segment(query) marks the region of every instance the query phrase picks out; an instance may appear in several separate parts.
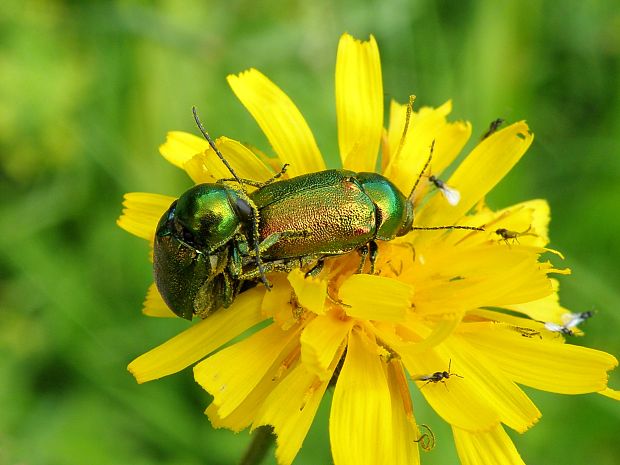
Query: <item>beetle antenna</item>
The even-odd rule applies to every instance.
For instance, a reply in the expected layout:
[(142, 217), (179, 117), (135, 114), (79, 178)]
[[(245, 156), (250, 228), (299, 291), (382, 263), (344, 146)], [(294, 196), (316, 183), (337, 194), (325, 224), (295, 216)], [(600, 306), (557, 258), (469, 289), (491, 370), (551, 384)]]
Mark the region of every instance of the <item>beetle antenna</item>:
[(466, 226), (458, 225), (453, 225), (452, 226), (448, 226), (426, 227), (413, 227), (410, 229), (415, 230), (440, 230), (457, 229), (470, 230), (481, 231), (485, 232), (485, 229), (481, 227)]
[(406, 116), (404, 128), (399, 143), (399, 145), (394, 158), (397, 158), (402, 150), (409, 128), (411, 117), (413, 110), (413, 106), (416, 96), (411, 94), (409, 97), (409, 102), (407, 106), (406, 112)]
[(434, 138), (431, 144), (429, 156), (415, 183), (409, 194), (408, 199), (412, 200), (413, 195), (422, 177), (430, 164), (433, 155), (435, 143), (435, 142)]
[[(216, 146), (214, 142), (204, 128), (198, 116), (196, 107), (192, 106), (192, 111), (197, 125), (202, 134), (208, 142), (211, 147), (227, 168), (241, 187), (241, 189), (245, 192), (244, 184)], [(259, 237), (258, 226), (258, 211), (255, 206), (253, 209), (254, 216), (253, 237), (255, 243), (256, 261), (257, 266), (261, 280), (269, 291), (271, 287), (266, 277), (266, 273), (260, 257)]]
[(225, 165), (230, 172), (238, 183), (244, 188), (244, 185), (242, 181), (237, 175), (231, 166), (216, 146), (214, 142), (204, 128), (198, 116), (196, 107), (192, 106), (192, 111), (197, 125), (202, 134), (217, 155)]

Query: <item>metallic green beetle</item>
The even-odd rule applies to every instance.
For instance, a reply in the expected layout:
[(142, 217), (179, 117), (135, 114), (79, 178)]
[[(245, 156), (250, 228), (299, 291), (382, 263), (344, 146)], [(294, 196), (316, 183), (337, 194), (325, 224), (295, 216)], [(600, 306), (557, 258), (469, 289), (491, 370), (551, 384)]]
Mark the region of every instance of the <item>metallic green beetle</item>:
[[(345, 170), (328, 170), (277, 181), (287, 167), (266, 182), (239, 179), (201, 125), (194, 108), (195, 121), (212, 148), (226, 165), (235, 178), (221, 180), (214, 184), (197, 185), (185, 192), (162, 217), (157, 228), (154, 249), (154, 275), (159, 292), (174, 313), (189, 320), (195, 314), (204, 317), (221, 307), (228, 307), (248, 280), (260, 280), (269, 288), (266, 273), (272, 271), (289, 271), (304, 264), (316, 262), (308, 273), (314, 274), (320, 272), (325, 257), (341, 255), (357, 249), (363, 255), (358, 272), (362, 272), (366, 257), (370, 254), (370, 270), (372, 274), (377, 252), (376, 240), (388, 241), (416, 229), (481, 229), (462, 226), (419, 228), (413, 226), (413, 207), (411, 196), (407, 197), (388, 179), (376, 173), (357, 173)], [(246, 183), (258, 189), (248, 195), (245, 189)]]
[[(334, 169), (300, 176), (268, 185), (249, 195), (259, 211), (259, 237), (272, 237), (279, 234), (285, 236), (264, 250), (261, 255), (266, 270), (272, 270), (272, 262), (277, 264), (276, 269), (290, 268), (295, 266), (294, 258), (319, 259), (318, 266), (312, 270), (313, 274), (319, 271), (324, 257), (339, 255), (358, 249), (362, 254), (360, 272), (366, 256), (370, 252), (372, 273), (377, 249), (375, 240), (388, 241), (412, 231), (413, 219), (413, 205), (390, 180), (376, 173), (357, 173), (346, 170)], [(306, 234), (293, 237), (284, 235), (290, 230), (305, 231)], [(279, 263), (285, 260), (285, 267)]]
[(190, 320), (194, 314), (206, 316), (218, 308), (229, 306), (240, 289), (240, 283), (236, 278), (241, 272), (241, 254), (247, 254), (247, 243), (241, 227), (252, 218), (251, 209), (245, 200), (233, 190), (217, 184), (203, 184), (191, 188), (172, 204), (159, 221), (155, 234), (153, 256), (155, 282), (165, 302), (177, 315)]

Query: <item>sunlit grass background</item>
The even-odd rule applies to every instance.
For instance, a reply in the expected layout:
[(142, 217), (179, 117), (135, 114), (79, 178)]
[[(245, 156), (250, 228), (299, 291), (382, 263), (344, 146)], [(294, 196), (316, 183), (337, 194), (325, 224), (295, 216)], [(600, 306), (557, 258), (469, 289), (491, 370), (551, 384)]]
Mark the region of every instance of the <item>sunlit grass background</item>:
[[(178, 196), (191, 182), (157, 153), (168, 129), (195, 131), (190, 108), (198, 104), (204, 123), (214, 136), (225, 135), (269, 149), (265, 138), (226, 85), (225, 75), (257, 66), (287, 92), (303, 111), (324, 153), (336, 167), (336, 136), (333, 82), (336, 45), (342, 31), (364, 39), (372, 32), (380, 44), (386, 100), (406, 101), (410, 92), (419, 96), (416, 105), (438, 105), (452, 97), (455, 117), (471, 120), (476, 140), (497, 116), (512, 122), (526, 118), (537, 137), (527, 156), (488, 199), (493, 207), (501, 207), (530, 198), (547, 198), (552, 206), (551, 245), (564, 252), (574, 275), (561, 279), (563, 304), (577, 311), (596, 309), (599, 313), (586, 325), (587, 336), (576, 341), (620, 356), (620, 30), (620, 9), (615, 1), (345, 1), (262, 2), (231, 0), (225, 2), (137, 1), (96, 2), (3, 0), (0, 10), (0, 455), (0, 464), (54, 465), (143, 464), (235, 464), (250, 437), (212, 429), (202, 411), (210, 399), (194, 382), (190, 371), (139, 387), (124, 368), (131, 359), (187, 327), (187, 322), (144, 318), (140, 313), (144, 293), (151, 280), (146, 244), (115, 226), (123, 192), (148, 191)], [(596, 395), (560, 396), (528, 390), (545, 416), (526, 436), (513, 435), (528, 464), (619, 464), (620, 404)], [(451, 433), (415, 393), (416, 419), (431, 426), (437, 437), (437, 447), (422, 457), (425, 464), (457, 463)], [(329, 395), (296, 464), (330, 464), (327, 425)], [(614, 375), (613, 385), (620, 388), (620, 376)]]

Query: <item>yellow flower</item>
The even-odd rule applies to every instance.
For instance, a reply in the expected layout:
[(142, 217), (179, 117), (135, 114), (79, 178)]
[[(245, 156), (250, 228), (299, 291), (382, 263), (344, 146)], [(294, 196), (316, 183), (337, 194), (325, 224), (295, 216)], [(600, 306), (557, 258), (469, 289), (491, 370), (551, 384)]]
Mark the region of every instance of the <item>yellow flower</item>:
[[(415, 226), (484, 225), (487, 231), (445, 230), (414, 231), (399, 239), (380, 243), (375, 274), (356, 274), (360, 258), (356, 253), (329, 259), (317, 278), (306, 278), (301, 270), (271, 275), (272, 293), (259, 286), (240, 294), (232, 306), (219, 311), (133, 361), (128, 367), (140, 383), (166, 376), (194, 364), (195, 380), (215, 397), (206, 412), (213, 425), (237, 431), (272, 424), (277, 437), (276, 456), (280, 464), (291, 464), (300, 448), (328, 385), (334, 385), (329, 428), (333, 458), (336, 465), (419, 464), (419, 446), (427, 446), (430, 428), (416, 426), (409, 388), (417, 387), (434, 410), (451, 425), (462, 464), (518, 464), (523, 462), (502, 425), (523, 433), (542, 415), (518, 385), (567, 394), (597, 392), (618, 399), (618, 392), (607, 388), (607, 372), (618, 364), (611, 354), (566, 343), (563, 335), (548, 328), (568, 328), (564, 317), (570, 312), (559, 305), (557, 283), (548, 274), (569, 272), (558, 269), (540, 255), (555, 251), (547, 249), (549, 209), (545, 200), (532, 200), (495, 212), (484, 205), (484, 197), (523, 156), (534, 138), (525, 122), (517, 122), (482, 139), (445, 182), (461, 199), (445, 199), (424, 175), (415, 192)], [(438, 178), (455, 160), (472, 133), (469, 122), (447, 122), (452, 103), (412, 112), (411, 106), (391, 102), (388, 129), (383, 128), (383, 90), (378, 48), (373, 37), (363, 43), (345, 34), (339, 44), (336, 68), (336, 97), (339, 149), (343, 168), (359, 171), (374, 171), (381, 151), (380, 170), (406, 194), (411, 191), (428, 158), (430, 145), (435, 143), (430, 172)], [(278, 159), (270, 159), (236, 141), (222, 137), (215, 142), (241, 177), (265, 180), (287, 162), (289, 177), (326, 169), (309, 126), (291, 100), (259, 71), (253, 69), (227, 78), (233, 90), (264, 131)], [(160, 151), (167, 160), (186, 171), (196, 184), (231, 176), (205, 141), (188, 133), (170, 132)], [(152, 194), (127, 194), (119, 226), (151, 242), (157, 222), (174, 199)], [(145, 313), (154, 316), (172, 316), (153, 285), (145, 300)], [(241, 333), (262, 323), (252, 335), (231, 344)]]

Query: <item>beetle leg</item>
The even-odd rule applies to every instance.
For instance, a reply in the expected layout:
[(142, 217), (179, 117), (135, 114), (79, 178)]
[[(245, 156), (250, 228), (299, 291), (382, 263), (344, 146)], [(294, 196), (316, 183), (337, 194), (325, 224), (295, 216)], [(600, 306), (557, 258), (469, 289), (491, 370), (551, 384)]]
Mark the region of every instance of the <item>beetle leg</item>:
[(279, 172), (267, 180), (268, 181), (263, 182), (261, 187), (263, 187), (267, 185), (272, 183), (278, 179), (283, 175), (284, 175), (289, 165), (288, 163), (285, 163)]
[(368, 244), (370, 263), (370, 274), (375, 274), (375, 265), (378, 253), (378, 246), (376, 242), (371, 240)]
[(271, 290), (271, 285), (267, 279), (265, 270), (261, 260), (261, 255), (259, 240), (260, 240), (259, 233), (259, 212), (257, 207), (252, 203), (250, 203), (253, 213), (253, 240), (255, 251), (256, 256), (255, 257), (257, 269), (261, 280), (267, 290)]
[(361, 274), (363, 271), (369, 251), (369, 247), (367, 243), (365, 245), (359, 248), (358, 251), (360, 253), (361, 257), (360, 263), (357, 270), (356, 274)]
[(262, 272), (258, 267), (254, 267), (249, 271), (247, 271), (238, 276), (238, 279), (243, 280), (253, 280), (261, 277), (262, 273), (277, 272), (289, 272), (294, 269), (299, 267), (297, 260), (293, 259), (289, 260), (276, 262), (267, 262), (262, 264)]
[(305, 277), (316, 277), (322, 270), (324, 266), (324, 257), (322, 257), (318, 259), (316, 263), (310, 270), (305, 273)]
[(228, 265), (228, 269), (232, 276), (239, 276), (242, 272), (242, 259), (240, 251), (237, 244), (231, 247), (230, 255), (231, 255), (229, 264)]
[(235, 289), (234, 284), (231, 279), (228, 273), (223, 273), (223, 292), (224, 296), (223, 307), (228, 308), (233, 302), (235, 298)]
[[(288, 230), (271, 234), (261, 241), (259, 245), (259, 249), (260, 253), (264, 253), (270, 248), (274, 245), (281, 240), (295, 238), (300, 238), (309, 237), (310, 233), (306, 230), (298, 231), (292, 230)], [(255, 256), (255, 252), (251, 252), (247, 255), (251, 256)]]
[[(261, 188), (272, 183), (281, 177), (286, 171), (289, 165), (290, 164), (284, 164), (279, 172), (267, 180), (265, 181), (257, 181), (249, 179), (243, 178), (239, 178), (243, 183), (257, 188)], [(224, 178), (216, 181), (217, 183), (230, 182), (238, 182), (238, 179), (234, 178)]]

